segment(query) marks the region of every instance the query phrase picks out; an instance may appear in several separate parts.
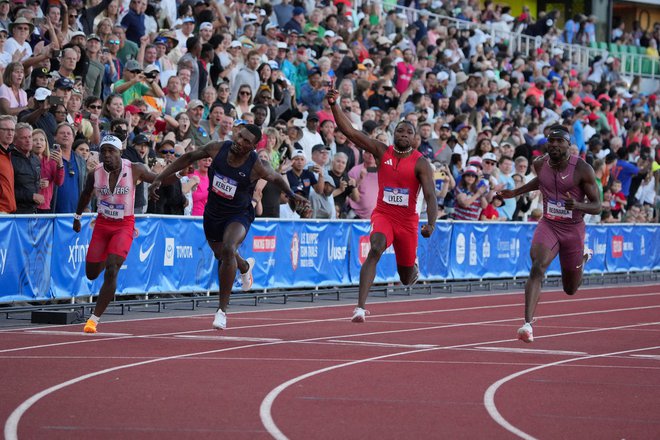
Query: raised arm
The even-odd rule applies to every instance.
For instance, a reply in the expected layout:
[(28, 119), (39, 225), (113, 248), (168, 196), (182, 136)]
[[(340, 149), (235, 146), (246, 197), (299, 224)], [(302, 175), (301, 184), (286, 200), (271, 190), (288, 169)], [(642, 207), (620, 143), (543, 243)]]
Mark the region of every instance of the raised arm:
[(337, 100), (339, 96), (339, 92), (335, 89), (330, 89), (327, 94), (326, 98), (331, 107), (332, 112), (335, 118), (337, 125), (341, 132), (359, 148), (366, 150), (373, 154), (375, 158), (379, 161), (388, 147), (383, 143), (369, 137), (364, 133), (353, 128), (352, 124), (348, 118), (337, 104)]

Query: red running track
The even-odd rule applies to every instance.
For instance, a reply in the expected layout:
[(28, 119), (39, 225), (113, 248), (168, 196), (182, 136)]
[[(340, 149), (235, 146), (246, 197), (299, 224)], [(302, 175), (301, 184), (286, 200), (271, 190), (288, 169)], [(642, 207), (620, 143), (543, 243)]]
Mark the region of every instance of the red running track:
[(6, 439), (67, 439), (84, 435), (89, 438), (193, 439), (354, 439), (597, 438), (660, 439), (660, 288), (656, 286), (584, 289), (574, 298), (558, 292), (545, 292), (538, 309), (534, 344), (526, 344), (513, 339), (524, 309), (522, 293), (402, 301), (370, 304), (371, 315), (365, 324), (353, 324), (348, 320), (353, 306), (325, 306), (284, 310), (229, 313), (229, 330), (220, 332), (209, 329), (212, 317), (204, 316), (101, 322), (99, 335), (82, 335), (82, 325), (3, 331), (0, 341), (0, 410)]

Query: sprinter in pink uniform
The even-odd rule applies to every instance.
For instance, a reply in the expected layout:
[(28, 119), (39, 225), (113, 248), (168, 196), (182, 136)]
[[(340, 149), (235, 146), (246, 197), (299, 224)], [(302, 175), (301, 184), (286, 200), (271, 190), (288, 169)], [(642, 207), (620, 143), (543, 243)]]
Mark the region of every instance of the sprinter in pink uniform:
[(353, 128), (351, 123), (336, 103), (339, 93), (335, 90), (329, 90), (326, 97), (330, 105), (338, 127), (356, 146), (372, 153), (376, 160), (378, 169), (378, 195), (377, 204), (371, 216), (372, 228), (370, 239), (370, 251), (361, 269), (358, 302), (352, 317), (352, 322), (364, 322), (366, 313), (365, 307), (367, 298), (375, 277), (377, 264), (383, 253), (390, 245), (394, 246), (398, 272), (402, 283), (406, 285), (414, 284), (419, 276), (416, 258), (419, 224), (419, 216), (416, 210), (417, 197), (421, 187), (427, 206), (428, 223), (423, 226), (421, 232), (424, 238), (430, 237), (435, 227), (437, 216), (437, 201), (435, 197), (435, 187), (431, 165), (416, 149), (415, 138), (415, 128), (409, 121), (402, 121), (396, 126), (394, 134), (394, 145), (388, 146)]
[(533, 164), (537, 177), (521, 187), (514, 190), (505, 190), (497, 193), (506, 199), (539, 189), (543, 197), (543, 217), (538, 223), (532, 242), (530, 253), (532, 262), (530, 274), (525, 287), (525, 323), (518, 331), (518, 339), (528, 343), (533, 341), (532, 322), (536, 306), (540, 298), (541, 284), (546, 270), (558, 253), (560, 259), (563, 289), (569, 295), (575, 294), (582, 281), (584, 266), (593, 253), (584, 243), (585, 234), (584, 213), (600, 214), (601, 206), (593, 169), (580, 158), (569, 154), (570, 134), (566, 128), (558, 124), (551, 127), (548, 137), (547, 154), (536, 159)]
[(100, 163), (93, 172), (88, 174), (85, 187), (80, 197), (74, 218), (73, 228), (76, 233), (81, 230), (81, 214), (90, 201), (94, 192), (97, 194), (98, 215), (86, 257), (86, 276), (91, 280), (96, 279), (105, 268), (104, 282), (100, 290), (94, 311), (84, 327), (85, 333), (96, 333), (98, 321), (115, 294), (118, 272), (127, 256), (134, 237), (135, 218), (133, 214), (136, 181), (152, 182), (156, 176), (144, 164), (131, 162), (121, 158), (122, 143), (117, 137), (110, 135), (104, 137), (100, 145)]

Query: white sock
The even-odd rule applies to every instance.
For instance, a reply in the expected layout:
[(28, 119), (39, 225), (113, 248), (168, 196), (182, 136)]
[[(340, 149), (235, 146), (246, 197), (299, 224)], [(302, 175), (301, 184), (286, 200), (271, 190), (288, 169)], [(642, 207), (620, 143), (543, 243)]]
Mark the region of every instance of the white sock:
[(100, 320), (100, 317), (95, 316), (97, 315), (92, 314), (89, 319), (93, 321), (94, 323), (98, 324)]

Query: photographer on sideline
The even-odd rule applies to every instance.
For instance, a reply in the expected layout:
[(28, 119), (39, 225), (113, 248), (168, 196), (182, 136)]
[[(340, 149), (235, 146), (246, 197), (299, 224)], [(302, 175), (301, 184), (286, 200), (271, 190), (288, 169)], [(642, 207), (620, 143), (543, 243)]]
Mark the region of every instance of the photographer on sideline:
[(121, 94), (123, 99), (124, 105), (128, 105), (135, 100), (140, 99), (144, 96), (152, 96), (161, 98), (165, 96), (159, 84), (159, 72), (158, 67), (151, 65), (146, 67), (144, 74), (141, 66), (136, 60), (128, 60), (123, 72), (123, 79), (114, 84), (112, 87), (113, 92)]

